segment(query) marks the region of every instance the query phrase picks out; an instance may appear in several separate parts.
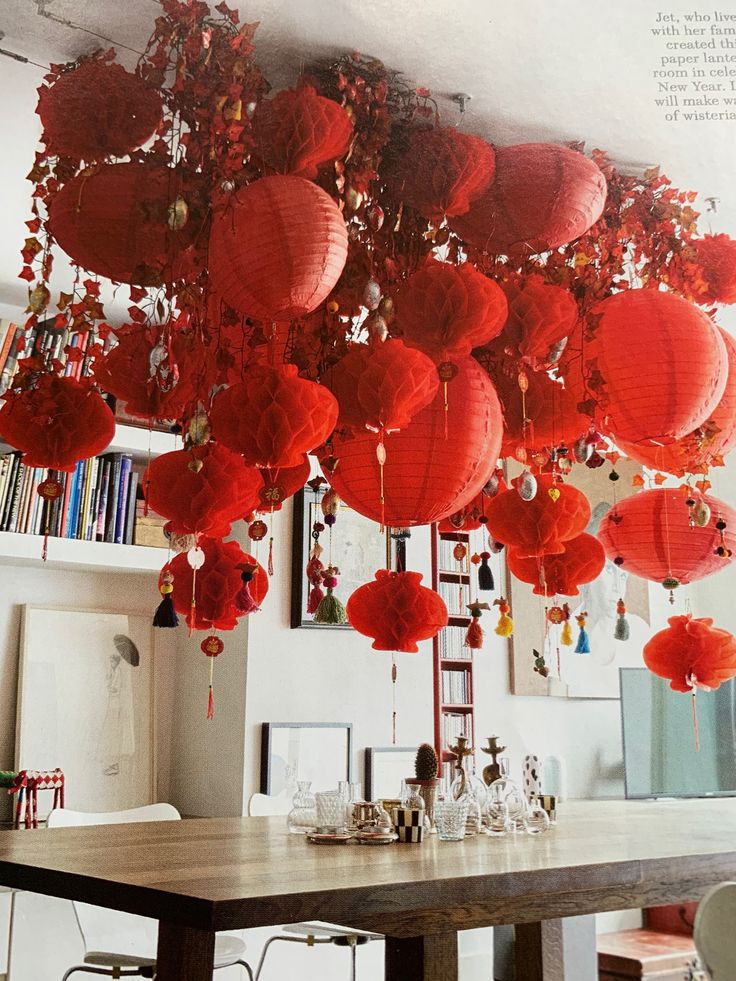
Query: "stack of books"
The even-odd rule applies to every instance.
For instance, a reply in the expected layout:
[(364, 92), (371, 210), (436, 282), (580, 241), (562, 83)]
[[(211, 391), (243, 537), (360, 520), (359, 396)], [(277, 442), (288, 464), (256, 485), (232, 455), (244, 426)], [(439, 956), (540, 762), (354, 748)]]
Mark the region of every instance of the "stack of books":
[(442, 703), (450, 705), (464, 705), (468, 703), (469, 697), (468, 675), (466, 671), (460, 670), (442, 670), (441, 675)]

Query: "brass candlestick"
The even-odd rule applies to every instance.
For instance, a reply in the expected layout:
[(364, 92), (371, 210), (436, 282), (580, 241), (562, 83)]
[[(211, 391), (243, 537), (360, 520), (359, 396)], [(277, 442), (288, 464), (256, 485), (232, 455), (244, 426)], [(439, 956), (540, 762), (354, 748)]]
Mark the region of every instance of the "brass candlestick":
[(484, 782), (488, 786), (502, 776), (500, 765), (497, 760), (497, 756), (505, 751), (507, 747), (498, 745), (498, 736), (487, 737), (488, 747), (481, 747), (481, 751), (492, 756), (492, 761), (483, 769), (482, 774)]
[[(468, 743), (467, 737), (462, 736), (458, 736), (456, 745), (449, 747), (449, 751), (455, 758), (454, 768), (456, 772), (456, 780), (459, 776), (459, 782), (453, 793), (454, 798), (458, 799), (466, 792), (467, 786), (467, 778), (463, 762), (466, 757), (473, 754), (474, 749), (466, 744)], [(456, 781), (453, 780), (453, 787)]]

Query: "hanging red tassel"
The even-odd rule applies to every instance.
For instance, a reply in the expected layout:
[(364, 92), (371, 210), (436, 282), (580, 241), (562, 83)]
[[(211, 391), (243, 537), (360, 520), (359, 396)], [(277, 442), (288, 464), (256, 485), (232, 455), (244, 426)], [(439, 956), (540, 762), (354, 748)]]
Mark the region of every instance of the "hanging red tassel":
[(315, 614), (325, 594), (321, 586), (322, 580), (322, 575), (318, 572), (312, 580), (312, 588), (309, 593), (307, 608), (309, 614)]
[(38, 485), (37, 492), (44, 502), (43, 509), (43, 517), (44, 537), (42, 551), (42, 559), (45, 563), (48, 553), (48, 543), (50, 524), (51, 509), (53, 502), (59, 498), (63, 492), (63, 488), (60, 482), (51, 476), (49, 476)]
[(213, 682), (214, 660), (224, 649), (224, 644), (220, 638), (213, 634), (207, 636), (201, 643), (200, 648), (210, 660), (208, 696), (207, 719), (212, 719), (214, 716), (214, 695)]
[(257, 566), (248, 564), (241, 566), (241, 580), (243, 584), (241, 588), (234, 598), (234, 606), (245, 615), (260, 609), (259, 605), (255, 601), (250, 591), (249, 584), (252, 580)]
[(489, 603), (475, 601), (466, 605), (471, 612), (471, 622), (467, 630), (463, 645), (471, 649), (482, 649), (484, 634), (480, 624), (480, 619), (483, 610), (490, 610)]

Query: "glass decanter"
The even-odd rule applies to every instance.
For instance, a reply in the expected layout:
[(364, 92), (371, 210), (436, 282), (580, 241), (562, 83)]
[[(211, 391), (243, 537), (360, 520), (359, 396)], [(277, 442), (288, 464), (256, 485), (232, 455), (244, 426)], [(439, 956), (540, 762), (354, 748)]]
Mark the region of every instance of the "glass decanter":
[(503, 836), (511, 833), (513, 829), (509, 814), (508, 807), (504, 800), (489, 798), (486, 809), (486, 821), (487, 833), (492, 836)]
[(523, 826), (523, 821), (527, 808), (526, 800), (518, 784), (508, 777), (502, 777), (492, 783), (488, 790), (487, 809), (497, 802), (504, 802), (507, 808), (509, 820), (514, 830), (521, 830)]
[(532, 798), (523, 819), (524, 830), (531, 835), (537, 835), (550, 829), (550, 819), (538, 798)]
[(311, 790), (311, 781), (297, 781), (297, 789), (292, 801), (292, 808), (287, 817), (287, 825), (290, 832), (296, 834), (303, 834), (314, 829), (316, 825), (316, 802), (315, 797)]

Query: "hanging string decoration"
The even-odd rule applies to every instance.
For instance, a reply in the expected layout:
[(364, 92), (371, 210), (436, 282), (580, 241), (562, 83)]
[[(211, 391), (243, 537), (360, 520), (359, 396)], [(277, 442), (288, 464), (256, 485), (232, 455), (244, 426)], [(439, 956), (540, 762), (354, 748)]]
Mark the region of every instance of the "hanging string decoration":
[(434, 591), (421, 585), (422, 574), (410, 571), (396, 572), (381, 569), (376, 572), (374, 580), (360, 587), (351, 594), (346, 607), (349, 622), (360, 633), (373, 639), (372, 648), (376, 650), (418, 653), (418, 642), (433, 638), (448, 623), (448, 611), (445, 603)]
[(582, 612), (575, 617), (579, 630), (576, 644), (574, 649), (574, 653), (579, 654), (590, 654), (590, 647), (589, 636), (586, 629), (587, 619), (588, 615), (587, 612)]
[(486, 602), (476, 601), (466, 604), (468, 610), (470, 611), (471, 621), (466, 632), (463, 643), (465, 647), (472, 649), (481, 649), (483, 645), (484, 634), (480, 624), (480, 619), (484, 610), (490, 610), (490, 605)]
[(536, 556), (522, 558), (518, 556), (514, 548), (509, 548), (507, 555), (508, 570), (517, 578), (534, 586), (533, 592), (537, 595), (548, 596), (560, 595), (569, 596), (576, 596), (580, 585), (591, 582), (599, 576), (605, 566), (605, 553), (602, 545), (596, 537), (585, 532), (564, 542), (564, 551), (559, 554)]
[(500, 597), (494, 601), (494, 605), (499, 607), (499, 618), (495, 630), (496, 634), (502, 637), (507, 638), (513, 634), (513, 621), (511, 615), (510, 604), (506, 598)]
[(314, 613), (314, 623), (337, 625), (345, 625), (348, 621), (346, 610), (342, 603), (334, 594), (334, 590), (338, 585), (338, 576), (340, 571), (335, 565), (330, 565), (322, 572), (321, 581), (327, 593), (321, 599)]

